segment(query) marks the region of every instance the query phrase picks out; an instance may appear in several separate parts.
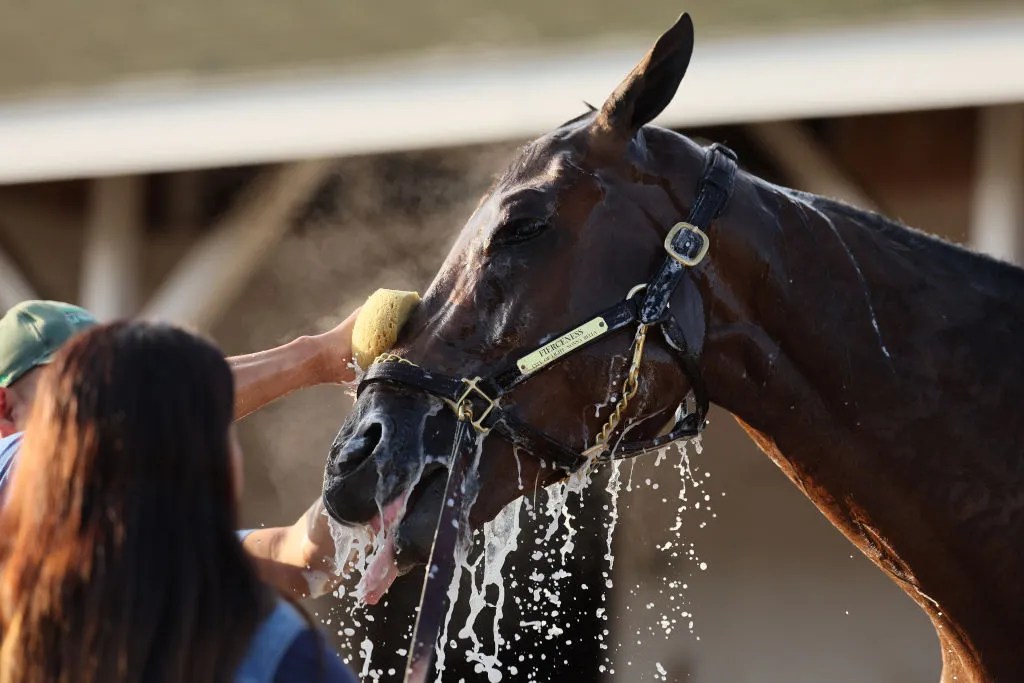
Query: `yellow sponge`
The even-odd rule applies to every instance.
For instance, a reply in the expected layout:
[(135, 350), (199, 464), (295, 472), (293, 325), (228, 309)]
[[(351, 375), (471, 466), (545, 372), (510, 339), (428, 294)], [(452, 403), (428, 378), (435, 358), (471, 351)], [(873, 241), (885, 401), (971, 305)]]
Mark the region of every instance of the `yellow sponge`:
[(378, 289), (367, 300), (361, 309), (354, 324), (352, 338), (353, 357), (360, 368), (366, 369), (381, 354), (389, 350), (395, 343), (402, 327), (420, 301), (420, 295), (415, 292), (382, 289)]

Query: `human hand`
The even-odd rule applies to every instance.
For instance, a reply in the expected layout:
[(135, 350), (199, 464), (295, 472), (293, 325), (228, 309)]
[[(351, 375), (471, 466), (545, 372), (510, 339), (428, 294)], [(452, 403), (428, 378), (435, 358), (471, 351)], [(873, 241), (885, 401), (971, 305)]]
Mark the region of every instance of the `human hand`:
[(313, 337), (317, 345), (317, 352), (321, 369), (321, 379), (323, 383), (349, 383), (355, 379), (355, 372), (352, 367), (352, 330), (361, 307), (355, 309), (346, 319), (333, 329)]

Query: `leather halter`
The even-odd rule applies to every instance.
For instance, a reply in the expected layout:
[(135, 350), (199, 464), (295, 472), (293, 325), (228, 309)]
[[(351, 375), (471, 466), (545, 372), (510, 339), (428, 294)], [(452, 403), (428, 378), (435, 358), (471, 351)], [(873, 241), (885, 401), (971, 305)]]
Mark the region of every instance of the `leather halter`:
[[(506, 363), (488, 377), (459, 378), (430, 371), (396, 355), (384, 354), (371, 365), (359, 383), (358, 394), (372, 384), (381, 382), (418, 389), (438, 397), (451, 407), (460, 421), (467, 422), (478, 434), (497, 433), (513, 445), (568, 472), (577, 470), (592, 458), (617, 459), (634, 456), (677, 440), (698, 436), (705, 427), (709, 401), (699, 369), (699, 358), (688, 346), (683, 333), (668, 306), (686, 267), (697, 265), (708, 251), (709, 241), (704, 231), (723, 211), (732, 192), (737, 166), (735, 152), (716, 143), (706, 150), (705, 166), (694, 203), (686, 220), (672, 228), (663, 244), (669, 256), (647, 284), (636, 288), (621, 302), (601, 312), (584, 324), (553, 338), (535, 352)], [(608, 423), (617, 438), (613, 443), (610, 438), (581, 452), (532, 427), (507, 410), (500, 402), (508, 393), (548, 367), (610, 333), (634, 326), (639, 331), (631, 347), (636, 367), (641, 359), (643, 338), (649, 328), (659, 327), (690, 382), (695, 406), (691, 413), (684, 398), (677, 410), (673, 426), (667, 433), (646, 441), (624, 443), (617, 421)], [(524, 365), (524, 361), (554, 344), (564, 343), (572, 348), (534, 366)], [(590, 339), (582, 330), (588, 326), (597, 334)], [(468, 429), (459, 429), (456, 434), (472, 435)], [(453, 453), (461, 444), (455, 443)]]

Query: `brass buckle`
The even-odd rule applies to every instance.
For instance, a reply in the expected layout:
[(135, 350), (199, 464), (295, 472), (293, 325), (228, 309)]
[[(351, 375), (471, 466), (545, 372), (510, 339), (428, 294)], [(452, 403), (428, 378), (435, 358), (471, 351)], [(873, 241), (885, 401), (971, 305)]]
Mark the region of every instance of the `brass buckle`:
[[(484, 426), (483, 422), (497, 405), (497, 401), (489, 397), (478, 385), (484, 379), (478, 376), (472, 379), (461, 378), (466, 387), (465, 391), (454, 401), (446, 401), (459, 419), (468, 421), (477, 432), (486, 435), (491, 429)], [(469, 399), (473, 393), (487, 403), (487, 408), (479, 417), (474, 420), (472, 405)]]
[[(693, 267), (699, 264), (707, 254), (709, 248), (710, 242), (707, 236), (701, 229), (687, 222), (679, 222), (669, 232), (664, 242), (664, 247), (670, 256), (680, 263), (689, 267)], [(681, 231), (685, 231), (696, 234), (702, 242), (701, 247), (695, 257), (689, 257), (676, 251), (673, 246), (674, 239)]]

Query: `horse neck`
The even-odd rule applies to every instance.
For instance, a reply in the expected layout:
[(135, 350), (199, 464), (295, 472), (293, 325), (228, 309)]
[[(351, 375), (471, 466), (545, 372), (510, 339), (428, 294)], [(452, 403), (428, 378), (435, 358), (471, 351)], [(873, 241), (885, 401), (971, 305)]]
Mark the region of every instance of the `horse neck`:
[(712, 400), (734, 414), (766, 453), (850, 540), (898, 582), (952, 638), (948, 656), (973, 661), (977, 632), (1022, 622), (1024, 551), (1005, 552), (1005, 538), (1024, 538), (1024, 516), (1006, 513), (1021, 508), (1008, 497), (1024, 489), (1024, 473), (1018, 454), (1024, 431), (1018, 412), (1024, 395), (1024, 272), (834, 202), (778, 188), (743, 174), (739, 180), (730, 208), (713, 231), (709, 265), (695, 274), (709, 320), (702, 363)]
[[(794, 421), (804, 428), (801, 407), (782, 400), (794, 393), (815, 395), (830, 412), (829, 425), (845, 424), (851, 431), (874, 432), (879, 420), (887, 423), (920, 417), (927, 406), (946, 413), (955, 409), (978, 415), (977, 389), (1022, 396), (1015, 374), (1024, 362), (1020, 341), (1024, 328), (1024, 272), (836, 202), (773, 186), (746, 175), (740, 179), (731, 207), (713, 233), (709, 267), (698, 274), (698, 284), (708, 304), (708, 338), (704, 355), (714, 400), (754, 425), (769, 428)], [(984, 436), (952, 428), (944, 430), (953, 441)], [(957, 425), (957, 415), (941, 415), (943, 424)], [(767, 397), (780, 400), (774, 411), (764, 404)], [(920, 409), (913, 414), (907, 400)]]

